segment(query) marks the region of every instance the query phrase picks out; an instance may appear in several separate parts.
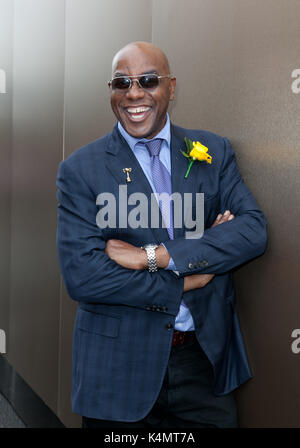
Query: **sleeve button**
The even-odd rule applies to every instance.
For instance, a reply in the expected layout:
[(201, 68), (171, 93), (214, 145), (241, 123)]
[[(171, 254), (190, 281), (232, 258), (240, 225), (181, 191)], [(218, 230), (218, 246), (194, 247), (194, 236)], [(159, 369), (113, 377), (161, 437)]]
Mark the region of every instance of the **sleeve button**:
[(173, 329), (173, 325), (169, 323), (169, 324), (166, 325), (166, 328), (169, 330)]

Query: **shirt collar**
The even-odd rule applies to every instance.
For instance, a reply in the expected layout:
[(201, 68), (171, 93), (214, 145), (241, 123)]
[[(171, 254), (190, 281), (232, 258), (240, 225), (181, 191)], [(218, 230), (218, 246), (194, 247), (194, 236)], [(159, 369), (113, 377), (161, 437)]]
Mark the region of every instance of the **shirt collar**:
[(136, 138), (127, 133), (127, 132), (123, 127), (119, 121), (118, 124), (118, 128), (121, 134), (127, 142), (131, 149), (134, 151), (135, 147), (136, 144), (140, 142), (148, 142), (154, 139), (159, 138), (160, 138), (166, 141), (168, 145), (169, 148), (170, 146), (170, 121), (169, 116), (167, 113), (166, 118), (167, 118), (165, 126), (162, 129), (154, 138), (149, 140), (144, 138)]

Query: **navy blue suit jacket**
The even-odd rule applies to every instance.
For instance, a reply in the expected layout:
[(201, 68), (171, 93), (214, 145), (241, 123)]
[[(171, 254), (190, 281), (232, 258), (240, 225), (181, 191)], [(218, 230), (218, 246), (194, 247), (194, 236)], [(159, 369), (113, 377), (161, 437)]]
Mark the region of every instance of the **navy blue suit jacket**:
[[(174, 324), (182, 296), (193, 317), (198, 340), (213, 365), (214, 373), (214, 390), (217, 395), (226, 394), (251, 377), (238, 320), (234, 298), (233, 271), (239, 265), (263, 253), (266, 245), (266, 225), (264, 216), (240, 175), (230, 143), (227, 139), (206, 131), (190, 130), (171, 125), (171, 164), (173, 192), (188, 193), (205, 193), (205, 231), (201, 239), (185, 239), (185, 227), (175, 229), (175, 239), (170, 241), (166, 228), (99, 228), (96, 223), (96, 216), (99, 210), (96, 199), (100, 192), (111, 192), (116, 196), (118, 210), (118, 185), (127, 185), (123, 167), (132, 167), (131, 182), (127, 184), (128, 194), (141, 191), (150, 197), (152, 190), (137, 160), (116, 127), (112, 132), (78, 150), (60, 164), (58, 174), (58, 219), (57, 242), (61, 270), (69, 296), (78, 302), (73, 345), (72, 402), (74, 412), (88, 417), (111, 420), (136, 421), (143, 418), (151, 409), (161, 389), (169, 358)], [(154, 273), (143, 270), (128, 270), (115, 263), (104, 252), (106, 241), (112, 238), (121, 239), (139, 247), (147, 243), (164, 243), (181, 275), (162, 269)], [(179, 151), (185, 148), (184, 136), (200, 142), (209, 148), (212, 164), (195, 162), (187, 179), (183, 178), (189, 162)], [(217, 275), (205, 287), (183, 294), (183, 276), (195, 273), (212, 273)], [(219, 212), (223, 213), (228, 208), (236, 219), (213, 228), (209, 228)]]

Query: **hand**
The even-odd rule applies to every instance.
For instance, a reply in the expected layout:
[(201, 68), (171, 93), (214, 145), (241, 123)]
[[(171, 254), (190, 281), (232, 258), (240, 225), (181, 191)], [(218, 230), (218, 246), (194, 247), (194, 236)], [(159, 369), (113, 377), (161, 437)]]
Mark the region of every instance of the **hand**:
[(231, 214), (230, 210), (226, 210), (222, 216), (221, 212), (220, 215), (219, 213), (211, 227), (214, 227), (220, 224), (224, 223), (228, 221), (230, 221), (236, 217), (232, 214)]
[(205, 286), (211, 281), (214, 276), (214, 274), (192, 274), (194, 275), (189, 275), (185, 277), (184, 278), (184, 287), (183, 292), (186, 292), (195, 289), (203, 288)]
[(105, 253), (114, 261), (125, 268), (137, 270), (147, 269), (148, 263), (146, 252), (142, 249), (138, 247), (132, 245), (121, 240), (111, 239), (106, 242)]
[[(184, 292), (195, 289), (204, 287), (207, 284), (211, 281), (214, 276), (214, 274), (195, 274), (187, 276), (184, 279)], [(214, 227), (221, 224), (232, 220), (235, 216), (231, 214), (230, 210), (226, 210), (224, 214), (219, 213), (211, 227)]]

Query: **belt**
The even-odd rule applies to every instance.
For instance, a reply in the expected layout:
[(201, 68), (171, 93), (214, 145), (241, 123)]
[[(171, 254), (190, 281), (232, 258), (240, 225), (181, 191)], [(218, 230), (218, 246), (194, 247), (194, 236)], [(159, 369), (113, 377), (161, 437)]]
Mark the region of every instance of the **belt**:
[(183, 332), (176, 330), (173, 333), (172, 346), (183, 345), (187, 343), (189, 341), (196, 338), (195, 333), (195, 331), (191, 331)]

